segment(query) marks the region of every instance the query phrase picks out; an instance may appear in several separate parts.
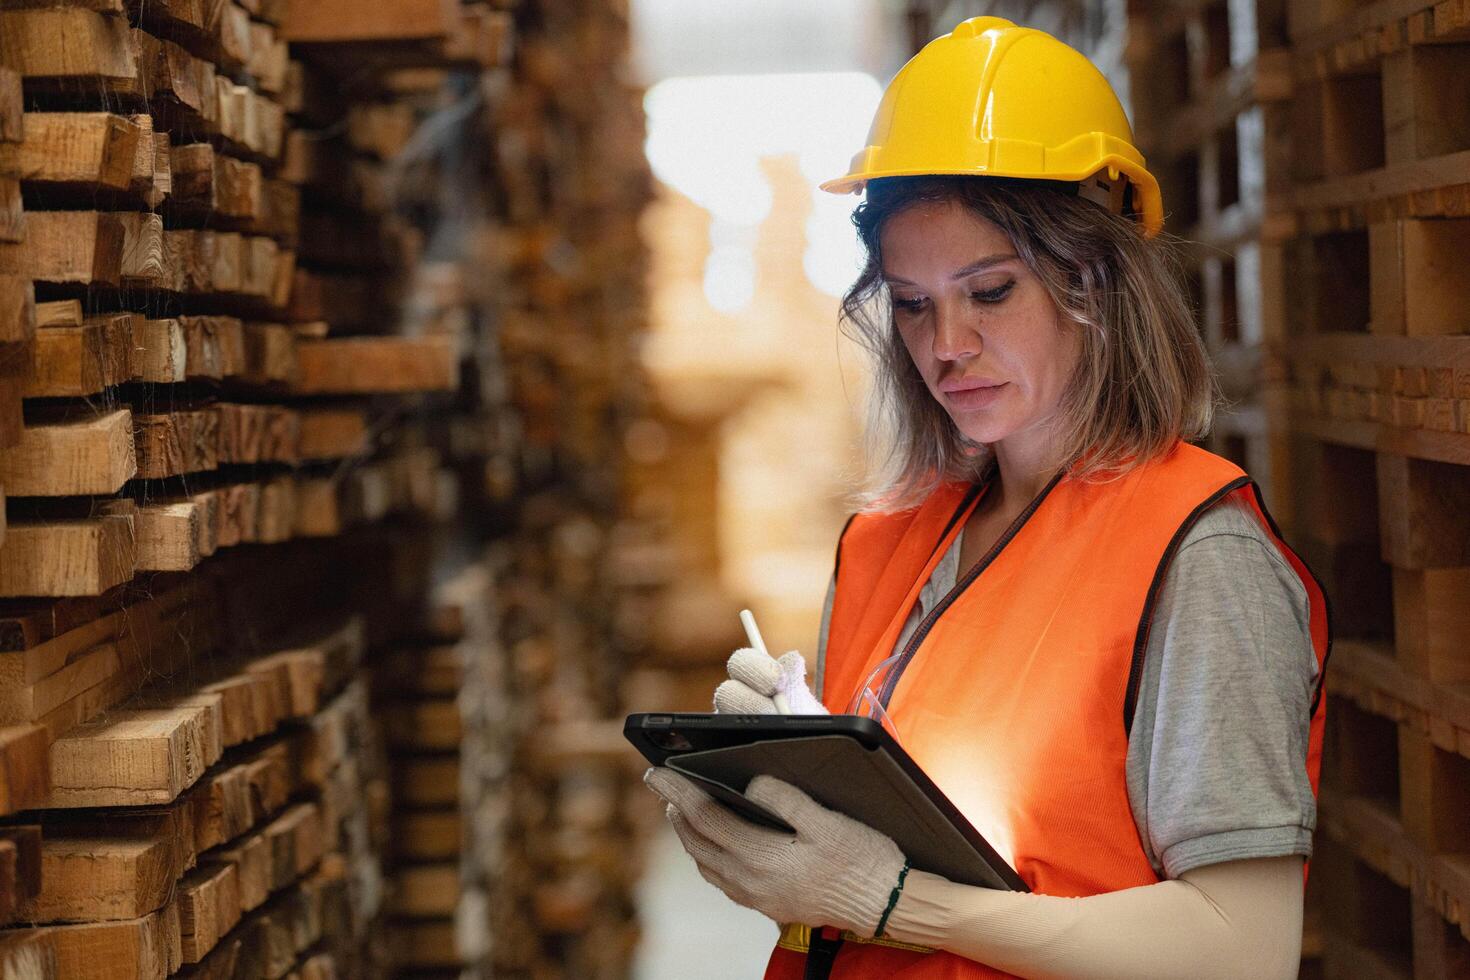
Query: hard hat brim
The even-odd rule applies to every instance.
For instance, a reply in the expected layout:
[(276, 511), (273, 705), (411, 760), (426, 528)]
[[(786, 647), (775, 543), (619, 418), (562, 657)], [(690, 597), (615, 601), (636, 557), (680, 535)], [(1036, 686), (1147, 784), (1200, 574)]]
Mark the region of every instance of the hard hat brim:
[(1021, 179), (1040, 179), (1060, 181), (1081, 181), (1106, 168), (1113, 167), (1128, 177), (1136, 189), (1140, 209), (1139, 222), (1146, 238), (1152, 238), (1162, 231), (1164, 224), (1161, 191), (1153, 175), (1133, 161), (1121, 158), (1108, 158), (1084, 173), (1012, 173), (969, 169), (943, 170), (927, 168), (884, 170), (852, 174), (822, 182), (818, 186), (823, 191), (836, 194), (862, 193), (868, 181), (892, 177), (937, 176), (999, 177)]

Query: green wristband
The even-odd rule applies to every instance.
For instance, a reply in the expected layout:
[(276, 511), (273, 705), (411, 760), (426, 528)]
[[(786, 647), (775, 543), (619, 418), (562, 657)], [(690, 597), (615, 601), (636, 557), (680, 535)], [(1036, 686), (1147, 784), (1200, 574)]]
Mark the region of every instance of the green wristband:
[(879, 921), (873, 937), (875, 939), (883, 937), (886, 924), (899, 899), (906, 876), (910, 868), (910, 861), (906, 858), (899, 874), (897, 882), (890, 894), (887, 905)]

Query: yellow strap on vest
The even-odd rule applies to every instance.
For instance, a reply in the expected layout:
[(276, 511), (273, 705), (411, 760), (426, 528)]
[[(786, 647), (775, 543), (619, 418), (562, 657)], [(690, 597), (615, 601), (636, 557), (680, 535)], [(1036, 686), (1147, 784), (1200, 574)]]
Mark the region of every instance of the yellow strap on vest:
[[(809, 950), (811, 928), (807, 925), (792, 923), (783, 926), (777, 945), (782, 948), (805, 954)], [(883, 938), (863, 937), (846, 929), (841, 931), (842, 940), (892, 947), (920, 953), (930, 953), (936, 951), (930, 947)]]

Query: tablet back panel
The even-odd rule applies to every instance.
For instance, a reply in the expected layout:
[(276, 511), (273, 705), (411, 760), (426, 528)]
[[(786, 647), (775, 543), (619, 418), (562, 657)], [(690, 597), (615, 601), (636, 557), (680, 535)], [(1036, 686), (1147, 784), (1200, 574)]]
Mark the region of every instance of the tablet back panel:
[(737, 793), (743, 793), (751, 778), (764, 772), (800, 787), (820, 803), (891, 836), (915, 868), (966, 884), (1003, 889), (1012, 887), (991, 868), (986, 859), (906, 775), (895, 760), (882, 748), (868, 749), (849, 737), (835, 735), (768, 740), (741, 745), (683, 753), (667, 760), (672, 769), (686, 770), (724, 784)]

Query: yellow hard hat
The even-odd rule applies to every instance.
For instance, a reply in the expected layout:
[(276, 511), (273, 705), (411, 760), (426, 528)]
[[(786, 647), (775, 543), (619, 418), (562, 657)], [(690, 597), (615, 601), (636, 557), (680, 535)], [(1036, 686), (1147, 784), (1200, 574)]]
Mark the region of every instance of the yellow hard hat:
[(964, 174), (1074, 181), (1125, 176), (1132, 185), (1145, 236), (1155, 236), (1164, 226), (1160, 187), (1133, 143), (1132, 131), (1121, 104), (1104, 76), (1084, 55), (1041, 30), (1021, 27), (1003, 18), (986, 16), (964, 20), (950, 34), (931, 41), (898, 72), (887, 88), (874, 119), (866, 148), (853, 157), (849, 174), (820, 185), (833, 193), (860, 192), (868, 179), (894, 176)]

